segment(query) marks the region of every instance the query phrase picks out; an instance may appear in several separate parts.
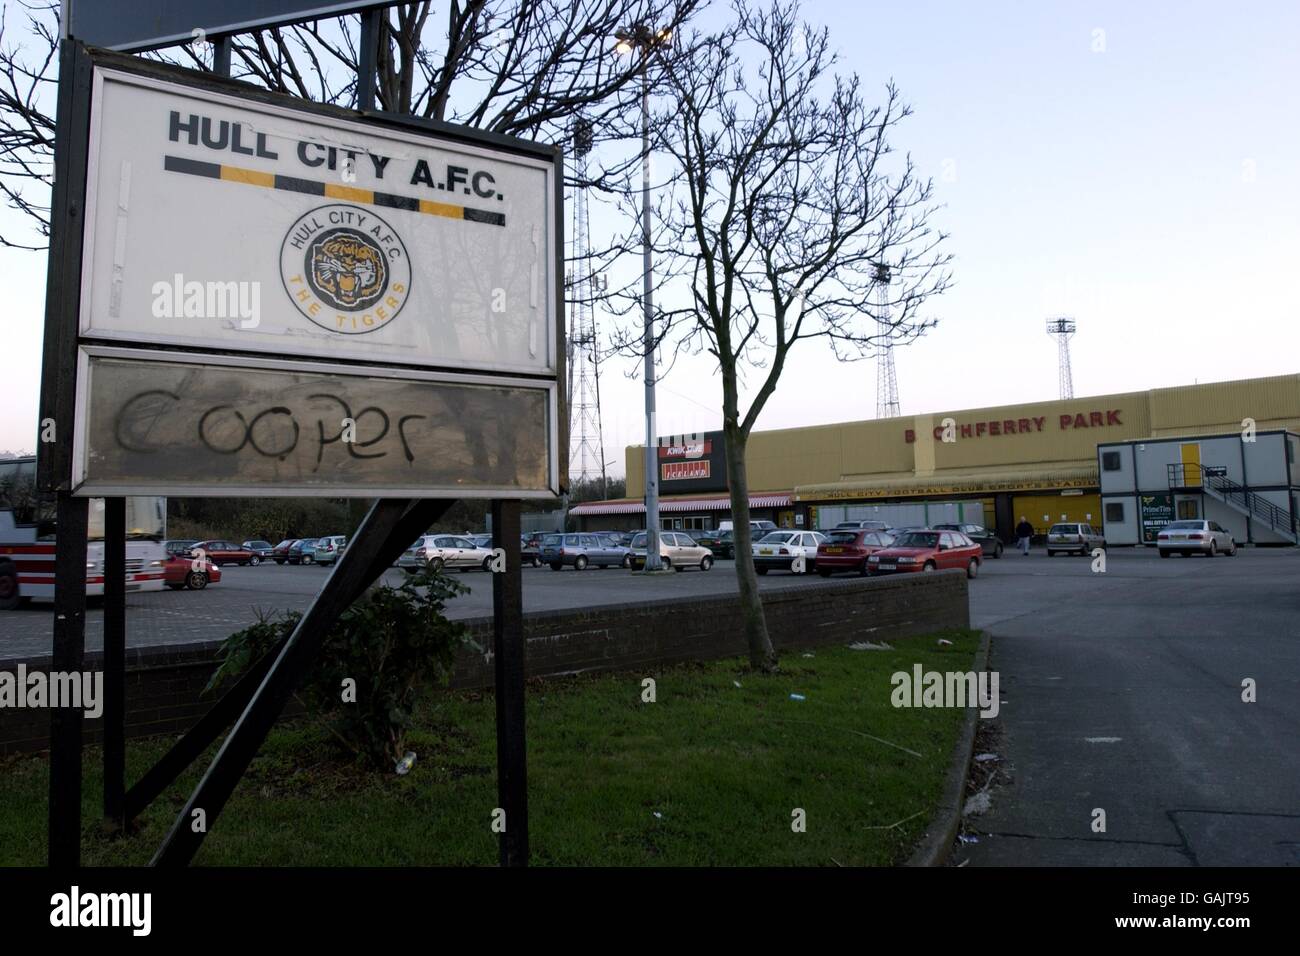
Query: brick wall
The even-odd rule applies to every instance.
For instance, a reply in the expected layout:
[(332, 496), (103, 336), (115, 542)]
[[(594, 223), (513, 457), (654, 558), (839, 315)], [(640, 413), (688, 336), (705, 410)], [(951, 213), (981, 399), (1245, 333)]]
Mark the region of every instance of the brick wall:
[[(605, 670), (645, 670), (676, 662), (745, 655), (737, 595), (720, 595), (692, 600), (670, 600), (525, 614), (527, 675), (533, 678)], [(762, 592), (770, 635), (779, 650), (862, 640), (879, 640), (969, 626), (967, 582), (961, 571), (867, 579), (836, 579), (816, 583), (798, 582), (787, 588)], [(199, 697), (215, 666), (217, 642), (165, 648), (136, 648), (127, 651), (127, 736), (181, 733), (206, 711), (212, 699)], [(44, 749), (47, 745), (49, 711), (0, 709), (0, 754)], [(493, 682), (492, 663), (481, 654), (466, 652), (457, 660), (451, 685), (456, 688), (490, 687)], [(475, 639), (484, 647), (491, 647), (491, 618), (467, 620)], [(86, 720), (87, 741), (100, 740), (102, 720)], [(49, 658), (24, 661), (29, 669), (48, 670)], [(90, 653), (86, 669), (99, 669), (103, 656)], [(7, 660), (0, 670), (16, 671), (18, 662)]]

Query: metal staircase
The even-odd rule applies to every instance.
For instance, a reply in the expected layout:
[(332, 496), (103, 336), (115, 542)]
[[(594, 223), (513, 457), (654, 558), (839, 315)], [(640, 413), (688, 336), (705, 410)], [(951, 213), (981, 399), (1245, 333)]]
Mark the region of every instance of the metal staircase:
[(1222, 466), (1191, 464), (1169, 464), (1167, 468), (1170, 490), (1197, 490), (1202, 491), (1253, 521), (1294, 544), (1300, 543), (1295, 519), (1290, 510), (1274, 503), (1247, 489), (1226, 477), (1226, 469)]

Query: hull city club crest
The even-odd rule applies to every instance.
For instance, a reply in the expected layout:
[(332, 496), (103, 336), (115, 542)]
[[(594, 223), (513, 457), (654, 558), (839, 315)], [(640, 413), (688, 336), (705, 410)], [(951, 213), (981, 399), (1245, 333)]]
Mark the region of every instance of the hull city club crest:
[(407, 252), (394, 227), (370, 210), (343, 204), (321, 206), (303, 215), (288, 229), (281, 248), (281, 274), (285, 290), (300, 313), (315, 324), (330, 331), (346, 334), (363, 334), (383, 327), (395, 319), (409, 297), (411, 270)]

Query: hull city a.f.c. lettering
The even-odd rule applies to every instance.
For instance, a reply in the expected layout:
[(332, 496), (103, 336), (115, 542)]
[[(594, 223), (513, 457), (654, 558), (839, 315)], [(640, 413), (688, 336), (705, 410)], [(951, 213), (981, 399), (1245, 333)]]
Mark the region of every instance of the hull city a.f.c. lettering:
[(319, 207), (299, 217), (289, 228), (281, 248), (281, 277), (286, 293), (303, 316), (324, 329), (349, 335), (369, 333), (393, 321), (407, 301), (411, 282), (411, 269), (406, 249), (394, 227), (370, 210), (341, 204)]

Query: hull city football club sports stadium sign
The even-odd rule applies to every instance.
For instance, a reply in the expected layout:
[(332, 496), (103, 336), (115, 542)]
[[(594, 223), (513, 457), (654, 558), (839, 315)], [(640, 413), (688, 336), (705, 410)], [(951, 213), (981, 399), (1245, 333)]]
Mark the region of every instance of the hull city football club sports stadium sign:
[(315, 106), (184, 71), (95, 53), (82, 95), (88, 132), (76, 335), (75, 422), (70, 473), (76, 494), (551, 497), (559, 491), (562, 328), (559, 289), (561, 157), (553, 147)]

